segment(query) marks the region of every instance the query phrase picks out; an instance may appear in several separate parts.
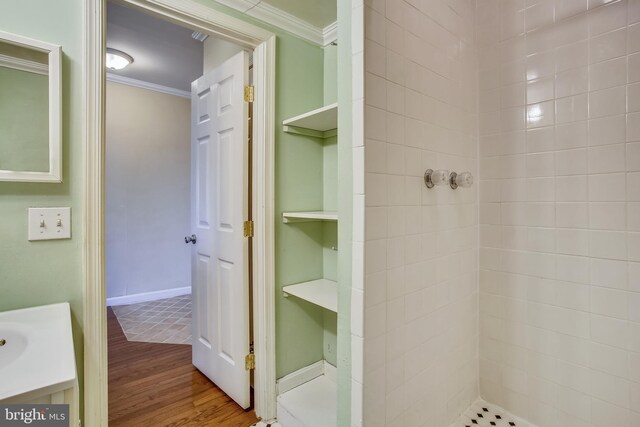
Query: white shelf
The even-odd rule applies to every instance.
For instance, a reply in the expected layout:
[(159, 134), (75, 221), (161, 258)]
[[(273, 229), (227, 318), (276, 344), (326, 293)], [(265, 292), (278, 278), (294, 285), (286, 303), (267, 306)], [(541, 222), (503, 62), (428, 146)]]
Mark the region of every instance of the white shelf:
[(316, 427), (332, 427), (337, 426), (337, 387), (335, 382), (329, 379), (327, 375), (322, 375), (278, 396), (277, 401), (277, 406), (278, 418), (283, 427), (295, 426)]
[(337, 283), (334, 281), (326, 279), (325, 278), (282, 287), (286, 297), (288, 295), (292, 295), (317, 305), (334, 312), (337, 312)]
[(320, 221), (338, 221), (338, 216), (336, 211), (307, 211), (303, 212), (283, 212), (283, 223), (297, 222)]
[(335, 136), (335, 132), (328, 132), (335, 130), (338, 126), (337, 122), (338, 114), (338, 104), (334, 103), (302, 114), (283, 121), (284, 131), (286, 132), (297, 133), (321, 137), (326, 137)]

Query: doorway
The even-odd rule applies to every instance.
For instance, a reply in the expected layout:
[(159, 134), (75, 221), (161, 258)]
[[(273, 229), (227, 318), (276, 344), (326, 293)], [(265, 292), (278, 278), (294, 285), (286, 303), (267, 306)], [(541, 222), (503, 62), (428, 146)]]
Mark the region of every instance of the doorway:
[[(253, 182), (256, 190), (252, 201), (257, 208), (255, 212), (256, 233), (254, 242), (255, 254), (252, 265), (257, 267), (254, 271), (263, 286), (253, 292), (253, 298), (256, 303), (256, 317), (265, 318), (264, 313), (270, 306), (268, 299), (269, 288), (273, 286), (272, 234), (271, 225), (273, 180), (272, 176), (273, 160), (273, 50), (275, 41), (272, 34), (225, 16), (187, 0), (178, 2), (171, 8), (158, 6), (157, 2), (137, 1), (123, 2), (190, 27), (220, 36), (228, 41), (237, 41), (244, 48), (253, 48), (256, 60), (256, 78), (255, 89), (256, 97), (261, 100), (255, 106), (256, 115), (253, 127), (254, 137), (258, 143), (255, 155)], [(104, 247), (98, 238), (104, 219), (104, 211), (99, 207), (104, 180), (104, 174), (101, 167), (101, 147), (104, 143), (100, 130), (104, 125), (100, 118), (104, 105), (104, 99), (101, 93), (101, 69), (94, 69), (93, 64), (103, 64), (101, 43), (95, 36), (104, 32), (100, 17), (104, 10), (104, 2), (88, 3), (87, 11), (89, 43), (88, 55), (96, 61), (87, 60), (87, 108), (89, 140), (96, 140), (96, 147), (88, 143), (89, 166), (87, 170), (88, 191), (87, 196), (87, 274), (85, 330), (86, 370), (85, 403), (87, 422), (93, 425), (106, 425), (106, 385), (105, 381), (106, 355), (105, 314), (96, 303), (104, 302), (105, 285), (102, 275), (104, 264), (101, 260)], [(269, 394), (276, 383), (262, 378), (270, 375), (268, 350), (270, 339), (266, 336), (273, 332), (268, 315), (256, 330), (256, 354), (264, 354), (256, 363), (256, 412), (264, 418), (269, 418)]]
[[(249, 82), (249, 55), (241, 47), (116, 4), (107, 3), (106, 174), (106, 251), (108, 315), (117, 321), (108, 323), (117, 352), (109, 348), (110, 425), (120, 425), (157, 423), (174, 397), (177, 402), (185, 401), (177, 384), (184, 380), (188, 390), (200, 385), (200, 393), (180, 405), (184, 409), (173, 414), (187, 424), (211, 408), (197, 402), (214, 402), (217, 409), (222, 393), (236, 401), (227, 403), (228, 417), (249, 409), (251, 401), (250, 370), (245, 369), (245, 359), (250, 353), (250, 269), (248, 248), (251, 236), (243, 235), (243, 223), (250, 215), (248, 104), (243, 98), (243, 89)], [(146, 364), (155, 366), (151, 378), (161, 375), (163, 381), (147, 387), (132, 387), (150, 379)], [(171, 352), (177, 356), (160, 365), (154, 355)], [(185, 352), (173, 347), (191, 347), (191, 358), (182, 357)], [(132, 357), (141, 365), (137, 371), (128, 363)], [(247, 415), (244, 421), (256, 421), (255, 416)]]

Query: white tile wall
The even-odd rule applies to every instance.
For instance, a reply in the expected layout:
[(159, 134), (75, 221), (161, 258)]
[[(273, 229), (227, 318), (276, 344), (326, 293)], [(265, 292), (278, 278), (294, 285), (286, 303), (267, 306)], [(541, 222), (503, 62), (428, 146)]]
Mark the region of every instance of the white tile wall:
[[(447, 426), (477, 398), (479, 391), (478, 364), (477, 187), (455, 190), (443, 187), (427, 190), (423, 182), (423, 173), (427, 168), (469, 171), (477, 177), (477, 75), (477, 53), (475, 39), (475, 1), (369, 0), (364, 3), (364, 219), (364, 397), (364, 426)], [(523, 85), (490, 94), (483, 102), (499, 111), (500, 100), (516, 107), (510, 114), (521, 119), (513, 129), (524, 128), (524, 95), (519, 92)], [(529, 166), (541, 178), (555, 173), (542, 156), (532, 156)], [(502, 121), (487, 114), (486, 128), (499, 131)], [(553, 80), (550, 86), (541, 84), (537, 90), (542, 98), (553, 95)], [(540, 198), (545, 198), (551, 184), (539, 183)], [(540, 205), (541, 218), (553, 218), (553, 211)], [(518, 173), (505, 161), (504, 174)], [(517, 197), (517, 188), (504, 190)], [(502, 144), (495, 141), (498, 152)]]
[(608, 426), (632, 427), (640, 424), (640, 229), (640, 85), (640, 7), (639, 0), (483, 0), (476, 3), (479, 85), (480, 209), (480, 392), (483, 398), (543, 427)]

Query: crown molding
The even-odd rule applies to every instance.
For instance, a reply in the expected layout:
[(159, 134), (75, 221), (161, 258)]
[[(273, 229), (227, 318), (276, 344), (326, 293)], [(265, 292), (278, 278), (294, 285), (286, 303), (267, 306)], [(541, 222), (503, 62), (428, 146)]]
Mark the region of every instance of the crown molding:
[(107, 72), (106, 75), (106, 80), (112, 82), (154, 91), (189, 99), (191, 98), (190, 92), (152, 83)]
[(337, 39), (337, 21), (324, 28), (317, 27), (287, 12), (258, 0), (216, 0), (218, 3), (236, 10), (266, 23), (272, 25), (319, 46), (326, 46)]

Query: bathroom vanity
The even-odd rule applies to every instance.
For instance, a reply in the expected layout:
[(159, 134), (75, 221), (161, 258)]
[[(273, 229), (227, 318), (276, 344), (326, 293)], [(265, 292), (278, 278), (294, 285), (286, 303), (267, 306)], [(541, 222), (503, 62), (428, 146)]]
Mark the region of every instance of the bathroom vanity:
[[(68, 303), (55, 304), (15, 310), (0, 313), (0, 388), (0, 403), (69, 404), (70, 420), (78, 420), (78, 386), (71, 324), (70, 307)], [(69, 425), (77, 426), (77, 421)]]

